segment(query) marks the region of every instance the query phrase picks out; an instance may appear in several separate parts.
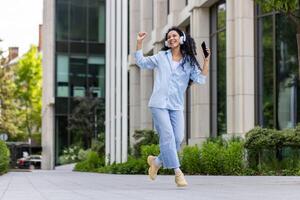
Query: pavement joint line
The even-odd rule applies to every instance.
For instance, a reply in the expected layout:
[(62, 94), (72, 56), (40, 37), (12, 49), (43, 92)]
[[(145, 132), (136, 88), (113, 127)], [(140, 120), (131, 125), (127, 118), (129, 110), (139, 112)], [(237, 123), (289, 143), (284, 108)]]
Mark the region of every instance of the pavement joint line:
[[(0, 198), (0, 200), (2, 200), (5, 195), (5, 194), (7, 191), (9, 187), (12, 182), (13, 176), (9, 179), (9, 184), (8, 182), (7, 186), (2, 194)], [(3, 176), (3, 175), (2, 174), (2, 176)]]
[[(67, 189), (62, 189), (65, 191), (75, 193), (85, 198), (91, 198), (87, 195), (86, 195), (76, 192), (78, 191)], [(79, 184), (73, 181), (70, 181), (69, 177), (68, 179), (67, 179), (69, 183), (75, 183), (75, 185), (81, 186), (81, 184)], [(47, 181), (53, 185), (58, 185), (56, 184), (48, 178), (46, 178)], [(99, 200), (97, 199), (96, 199), (95, 200)], [(94, 200), (94, 197), (93, 199)]]
[(39, 191), (30, 179), (28, 175), (27, 177), (27, 174), (25, 175), (28, 180), (28, 181), (37, 193), (39, 193), (43, 199), (44, 198), (46, 200), (50, 200), (42, 194), (41, 191)]

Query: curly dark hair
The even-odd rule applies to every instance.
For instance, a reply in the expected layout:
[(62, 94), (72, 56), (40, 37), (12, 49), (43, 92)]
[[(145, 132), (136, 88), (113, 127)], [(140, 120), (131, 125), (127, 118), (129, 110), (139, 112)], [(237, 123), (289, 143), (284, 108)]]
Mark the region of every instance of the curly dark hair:
[[(197, 66), (201, 72), (202, 70), (199, 63), (196, 58), (197, 53), (196, 50), (196, 45), (194, 40), (190, 35), (186, 34), (186, 39), (184, 43), (182, 44), (180, 44), (180, 51), (183, 57), (183, 59), (182, 66), (183, 66), (185, 62), (190, 62), (191, 66)], [(165, 35), (165, 41), (167, 41), (168, 33), (171, 31), (175, 31), (180, 35), (178, 36), (183, 36), (183, 31), (178, 28), (179, 27), (174, 26), (169, 29), (168, 30)], [(170, 49), (170, 48), (164, 45), (165, 46), (161, 49), (163, 50), (167, 50)]]

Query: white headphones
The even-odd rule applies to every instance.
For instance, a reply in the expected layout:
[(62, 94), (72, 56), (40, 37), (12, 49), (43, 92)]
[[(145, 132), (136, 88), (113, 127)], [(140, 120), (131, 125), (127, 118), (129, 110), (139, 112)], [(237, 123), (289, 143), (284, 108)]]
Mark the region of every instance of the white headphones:
[[(179, 42), (180, 44), (184, 44), (184, 43), (186, 40), (186, 36), (184, 32), (182, 31), (181, 31), (183, 35), (184, 36), (180, 36)], [(165, 46), (168, 47), (169, 47), (168, 41), (166, 39), (165, 41)]]

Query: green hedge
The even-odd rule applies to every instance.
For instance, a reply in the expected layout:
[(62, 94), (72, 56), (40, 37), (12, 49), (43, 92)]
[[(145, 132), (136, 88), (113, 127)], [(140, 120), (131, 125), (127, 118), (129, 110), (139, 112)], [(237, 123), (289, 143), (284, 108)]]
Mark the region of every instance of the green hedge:
[[(239, 141), (231, 141), (227, 142), (220, 139), (215, 141), (209, 141), (203, 144), (202, 149), (197, 146), (185, 146), (180, 156), (182, 166), (181, 167), (183, 171), (187, 174), (208, 174), (217, 175), (221, 174), (226, 175), (240, 175), (243, 173), (245, 165), (244, 164), (244, 157), (243, 142)], [(159, 145), (147, 145), (141, 146), (141, 157), (138, 159), (132, 156), (129, 156), (128, 161), (125, 163), (114, 164), (98, 168), (96, 171), (102, 173), (125, 174), (147, 174), (148, 166), (147, 162), (146, 162), (148, 155), (159, 155)], [(167, 169), (161, 169), (158, 174), (174, 174), (173, 170)]]
[(89, 172), (96, 172), (98, 168), (99, 168), (105, 165), (105, 162), (104, 157), (99, 157), (97, 152), (92, 151), (88, 151), (86, 157), (86, 159), (82, 161), (77, 163), (75, 166), (74, 170), (76, 171)]
[(6, 144), (4, 143), (6, 142), (0, 141), (0, 175), (1, 175), (7, 172), (9, 167), (10, 155), (9, 149), (8, 148)]
[(269, 148), (270, 149), (274, 148), (278, 148), (286, 146), (291, 146), (299, 148), (300, 146), (300, 129), (299, 124), (295, 129), (291, 129), (279, 130), (256, 127), (248, 132), (246, 134), (246, 139), (245, 146), (247, 149), (258, 150)]
[[(201, 147), (195, 146), (188, 146), (184, 147), (180, 155), (181, 164), (181, 169), (187, 174), (223, 175), (300, 175), (300, 129), (299, 125), (294, 129), (287, 129), (281, 131), (256, 127), (247, 133), (245, 141), (235, 138), (229, 140), (225, 140), (221, 138), (213, 139), (209, 139), (203, 143)], [(104, 158), (101, 165), (92, 165), (95, 167), (88, 167), (87, 161), (83, 161), (83, 163), (79, 163), (76, 169), (83, 171), (92, 171), (104, 173), (129, 174), (147, 174), (148, 166), (146, 161), (148, 155), (159, 155), (159, 147), (156, 143), (151, 145), (140, 145), (135, 149), (140, 151), (135, 155), (129, 156), (128, 161), (129, 162), (104, 166)], [(173, 170), (167, 170), (161, 169), (158, 174), (173, 174)], [(149, 133), (152, 136), (144, 140), (152, 140), (153, 132)], [(139, 155), (138, 158), (134, 156)]]
[(114, 164), (98, 168), (97, 171), (98, 172), (102, 173), (121, 174), (145, 174), (147, 169), (145, 166), (145, 161), (141, 159), (137, 159), (131, 156), (129, 156), (127, 162), (123, 163)]
[(155, 132), (154, 130), (143, 129), (141, 130), (135, 130), (134, 135), (133, 133), (133, 137), (137, 142), (134, 144), (133, 149), (133, 155), (137, 158), (141, 156), (142, 150), (142, 146), (154, 144), (158, 144), (158, 136)]
[(201, 166), (200, 155), (200, 148), (197, 146), (186, 146), (184, 148), (180, 157), (181, 157), (181, 168), (183, 172), (190, 174), (200, 174), (201, 172), (202, 164)]
[(200, 162), (202, 166), (201, 173), (205, 174), (216, 175), (242, 175), (245, 168), (244, 159), (244, 151), (243, 142), (234, 140), (228, 141), (228, 142), (220, 139), (219, 141), (208, 141), (203, 144), (200, 153)]
[(271, 175), (297, 175), (300, 168), (300, 126), (299, 123), (295, 129), (291, 129), (279, 130), (256, 127), (248, 132), (246, 135), (245, 147), (247, 150), (247, 157), (249, 168), (253, 170), (258, 174)]

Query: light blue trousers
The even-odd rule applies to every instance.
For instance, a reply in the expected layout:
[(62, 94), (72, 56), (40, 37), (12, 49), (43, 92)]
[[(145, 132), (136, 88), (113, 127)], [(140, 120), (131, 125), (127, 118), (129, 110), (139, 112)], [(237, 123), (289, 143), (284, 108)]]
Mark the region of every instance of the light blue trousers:
[(182, 110), (171, 110), (158, 108), (150, 107), (152, 114), (153, 119), (155, 128), (159, 135), (159, 140), (160, 154), (157, 158), (162, 161), (163, 168), (170, 168), (172, 169), (180, 167), (180, 164), (177, 152), (179, 152), (184, 135), (184, 118)]

